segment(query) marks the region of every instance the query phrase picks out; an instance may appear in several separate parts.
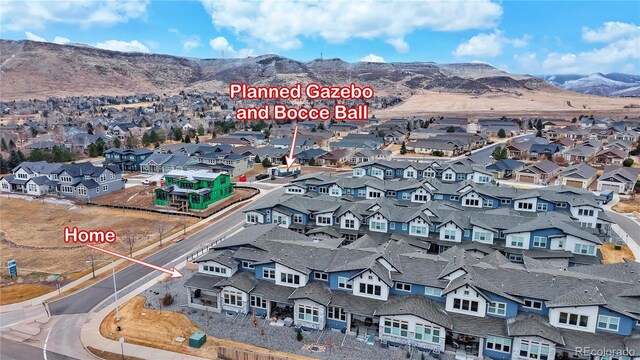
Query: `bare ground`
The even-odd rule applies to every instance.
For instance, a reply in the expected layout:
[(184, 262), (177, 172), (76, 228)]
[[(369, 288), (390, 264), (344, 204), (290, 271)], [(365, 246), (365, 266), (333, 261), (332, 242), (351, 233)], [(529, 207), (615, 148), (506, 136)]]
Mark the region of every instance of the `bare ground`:
[[(165, 215), (129, 210), (125, 211), (94, 206), (85, 207), (78, 205), (71, 206), (67, 205), (45, 203), (20, 199), (2, 197), (0, 201), (0, 231), (4, 233), (4, 241), (0, 245), (0, 261), (4, 263), (11, 258), (17, 260), (19, 274), (36, 272), (44, 277), (48, 274), (67, 274), (87, 268), (87, 250), (78, 245), (64, 244), (63, 239), (63, 229), (67, 226), (71, 227), (76, 226), (81, 229), (91, 229), (114, 230), (120, 236), (126, 230), (132, 230), (141, 237), (136, 242), (136, 248), (150, 241), (156, 241), (158, 237), (156, 228), (158, 223), (166, 224), (164, 236), (182, 229), (184, 221), (188, 225), (195, 223), (197, 219), (178, 216)], [(116, 251), (125, 252), (120, 237), (115, 245), (109, 245)]]
[(628, 245), (622, 244), (621, 246), (621, 250), (615, 250), (615, 244), (611, 243), (606, 243), (599, 246), (603, 256), (602, 263), (605, 264), (621, 263), (624, 262), (624, 259), (635, 260), (635, 257), (632, 252)]
[(379, 110), (371, 110), (379, 118), (392, 118), (414, 116), (432, 116), (436, 114), (444, 114), (452, 116), (464, 116), (474, 119), (485, 117), (516, 116), (552, 116), (571, 117), (583, 114), (590, 114), (608, 116), (624, 116), (635, 117), (640, 116), (640, 108), (624, 108), (625, 106), (634, 104), (640, 106), (640, 99), (626, 98), (611, 98), (580, 94), (559, 90), (554, 91), (531, 91), (523, 92), (521, 96), (509, 93), (490, 93), (477, 96), (468, 94), (426, 92), (413, 95), (397, 106)]

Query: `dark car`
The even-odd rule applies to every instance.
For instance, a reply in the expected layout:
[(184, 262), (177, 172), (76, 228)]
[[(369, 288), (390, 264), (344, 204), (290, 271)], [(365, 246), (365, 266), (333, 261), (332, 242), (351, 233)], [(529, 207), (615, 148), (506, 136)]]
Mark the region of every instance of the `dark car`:
[(256, 180), (261, 180), (265, 179), (269, 177), (269, 175), (265, 174), (260, 174), (255, 177)]

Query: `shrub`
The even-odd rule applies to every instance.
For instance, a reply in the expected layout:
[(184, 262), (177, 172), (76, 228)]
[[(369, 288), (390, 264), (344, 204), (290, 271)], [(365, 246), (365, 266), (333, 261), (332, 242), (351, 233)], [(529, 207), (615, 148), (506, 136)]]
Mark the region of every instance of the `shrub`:
[(299, 329), (297, 329), (296, 334), (296, 339), (297, 341), (301, 341), (303, 340), (303, 336), (301, 330)]
[(164, 306), (168, 306), (172, 304), (174, 300), (174, 296), (169, 293), (168, 293), (162, 298), (162, 302)]
[(628, 158), (623, 161), (623, 166), (626, 167), (630, 167), (634, 164), (634, 160), (632, 158)]

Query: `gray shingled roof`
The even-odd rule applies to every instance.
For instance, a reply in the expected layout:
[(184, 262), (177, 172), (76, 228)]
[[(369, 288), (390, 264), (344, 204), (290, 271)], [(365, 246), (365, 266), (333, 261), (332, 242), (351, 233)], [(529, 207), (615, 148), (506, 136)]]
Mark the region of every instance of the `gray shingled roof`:
[(258, 283), (258, 281), (253, 273), (249, 272), (237, 272), (228, 278), (226, 278), (219, 282), (214, 286), (219, 287), (229, 286), (234, 287), (242, 291), (247, 293), (251, 292), (255, 288)]
[(507, 332), (510, 337), (521, 336), (537, 336), (552, 341), (557, 344), (564, 345), (565, 343), (561, 333), (558, 329), (550, 325), (547, 317), (531, 313), (520, 313), (514, 318), (507, 319)]
[(331, 302), (332, 296), (332, 292), (329, 288), (327, 282), (319, 281), (309, 281), (305, 286), (297, 288), (293, 292), (288, 298), (292, 300), (299, 299), (308, 299), (320, 304), (326, 306)]
[(443, 309), (442, 304), (419, 295), (409, 295), (407, 296), (400, 296), (391, 298), (378, 308), (374, 313), (376, 316), (395, 315), (414, 315), (448, 329), (452, 328), (453, 324), (446, 311)]
[(546, 306), (550, 308), (557, 307), (580, 306), (606, 305), (607, 303), (597, 286), (588, 284), (580, 287), (575, 288), (556, 297), (551, 301), (546, 301)]

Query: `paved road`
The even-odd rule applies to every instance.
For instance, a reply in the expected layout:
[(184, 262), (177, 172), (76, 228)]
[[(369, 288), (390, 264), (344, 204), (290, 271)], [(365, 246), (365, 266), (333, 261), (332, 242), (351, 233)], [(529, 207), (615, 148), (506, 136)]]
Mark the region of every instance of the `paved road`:
[[(278, 189), (270, 192), (261, 198), (238, 209), (181, 242), (172, 245), (146, 258), (145, 261), (156, 265), (163, 266), (199, 247), (200, 244), (222, 237), (241, 227), (244, 221), (243, 209), (248, 206), (267, 201), (282, 195), (283, 189)], [(87, 313), (104, 300), (113, 295), (113, 280), (110, 276), (93, 285), (65, 298), (49, 303), (49, 308), (52, 315)], [(137, 264), (133, 264), (121, 270), (116, 273), (116, 285), (119, 291), (155, 270)]]
[(640, 226), (634, 221), (625, 216), (615, 212), (611, 211), (606, 211), (606, 214), (627, 233), (631, 239), (637, 243), (640, 247)]
[(76, 359), (54, 352), (46, 351), (46, 357), (43, 349), (23, 343), (14, 342), (6, 339), (0, 338), (0, 346), (2, 358), (4, 360), (17, 360), (36, 359), (59, 360), (71, 360)]

